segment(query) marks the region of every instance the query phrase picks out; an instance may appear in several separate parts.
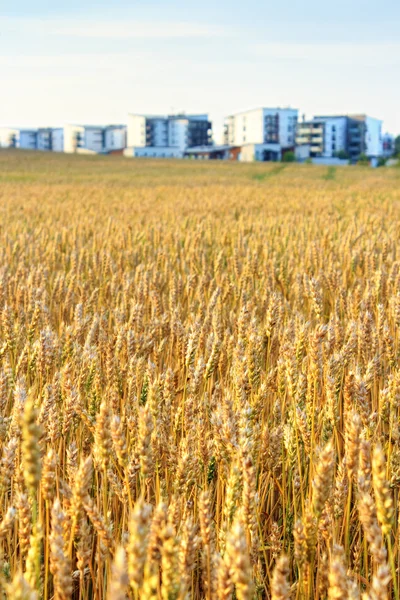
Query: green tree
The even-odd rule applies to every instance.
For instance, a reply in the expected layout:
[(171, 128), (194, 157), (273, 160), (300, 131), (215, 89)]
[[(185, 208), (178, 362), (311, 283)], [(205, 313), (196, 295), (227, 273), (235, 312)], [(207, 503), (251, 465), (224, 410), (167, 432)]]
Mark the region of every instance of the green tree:
[(342, 159), (349, 159), (349, 157), (348, 153), (344, 150), (339, 150), (335, 155), (337, 158)]
[(365, 153), (361, 153), (357, 162), (358, 165), (364, 166), (368, 166), (369, 164), (369, 160)]
[(292, 151), (288, 151), (284, 153), (282, 158), (282, 162), (293, 162), (296, 160), (295, 153)]

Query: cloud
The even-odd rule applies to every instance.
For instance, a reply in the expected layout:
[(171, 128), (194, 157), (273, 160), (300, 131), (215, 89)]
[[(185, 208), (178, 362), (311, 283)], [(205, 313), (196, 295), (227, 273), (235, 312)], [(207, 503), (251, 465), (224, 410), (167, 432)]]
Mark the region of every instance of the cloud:
[(70, 18), (54, 19), (24, 18), (10, 17), (0, 17), (0, 32), (6, 32), (53, 36), (61, 36), (79, 38), (117, 39), (173, 39), (198, 38), (225, 37), (230, 34), (227, 28), (204, 23), (188, 22), (166, 22), (113, 19), (108, 21), (84, 18), (68, 19)]
[(394, 66), (400, 64), (400, 43), (392, 42), (350, 43), (300, 43), (263, 42), (254, 44), (251, 48), (252, 52), (263, 58), (313, 62), (326, 65), (362, 66), (370, 67), (387, 66)]

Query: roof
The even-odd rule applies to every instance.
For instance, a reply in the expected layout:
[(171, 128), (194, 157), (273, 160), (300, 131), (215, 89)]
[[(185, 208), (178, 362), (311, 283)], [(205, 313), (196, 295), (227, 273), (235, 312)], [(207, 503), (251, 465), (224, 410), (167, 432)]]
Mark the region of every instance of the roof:
[(298, 108), (286, 107), (257, 107), (232, 113), (225, 118), (227, 118), (243, 114), (260, 110), (275, 111), (293, 111), (298, 112)]
[(162, 120), (175, 119), (203, 120), (208, 120), (208, 113), (190, 114), (183, 113), (177, 114), (161, 114), (157, 115), (153, 114), (129, 113), (129, 116), (137, 116), (142, 117), (148, 119), (158, 119)]

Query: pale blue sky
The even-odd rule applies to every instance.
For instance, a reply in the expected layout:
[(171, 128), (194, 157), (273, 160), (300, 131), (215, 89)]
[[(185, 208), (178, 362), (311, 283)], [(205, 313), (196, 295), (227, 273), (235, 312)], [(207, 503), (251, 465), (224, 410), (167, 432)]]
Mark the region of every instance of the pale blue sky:
[(309, 116), (316, 114), (363, 112), (384, 120), (384, 129), (400, 134), (400, 2), (396, 0), (339, 0), (329, 3), (324, 0), (242, 0), (164, 1), (100, 0), (73, 0), (58, 2), (43, 0), (0, 0), (0, 125), (61, 125), (67, 122), (125, 122), (128, 112), (167, 112), (174, 110), (209, 112), (217, 134), (221, 129), (223, 115), (255, 106), (292, 106)]

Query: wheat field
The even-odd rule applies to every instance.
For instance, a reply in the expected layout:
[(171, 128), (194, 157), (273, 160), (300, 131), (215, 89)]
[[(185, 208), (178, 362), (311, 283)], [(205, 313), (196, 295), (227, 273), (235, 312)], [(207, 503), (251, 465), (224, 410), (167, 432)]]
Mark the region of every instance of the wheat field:
[(16, 152), (0, 152), (0, 584), (2, 597), (13, 599), (139, 600), (364, 599), (399, 598), (400, 527), (397, 503), (400, 485), (400, 219), (400, 170), (268, 164), (253, 165), (132, 160), (115, 157), (82, 157)]

